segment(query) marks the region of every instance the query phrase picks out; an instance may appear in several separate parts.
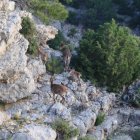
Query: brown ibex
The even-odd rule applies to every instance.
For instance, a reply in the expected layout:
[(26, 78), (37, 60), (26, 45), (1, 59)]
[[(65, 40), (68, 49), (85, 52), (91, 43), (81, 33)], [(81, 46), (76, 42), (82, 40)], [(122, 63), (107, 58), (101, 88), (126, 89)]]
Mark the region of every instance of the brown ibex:
[(73, 82), (77, 82), (78, 81), (80, 85), (80, 83), (81, 73), (77, 71), (74, 70), (76, 69), (70, 69), (69, 72), (69, 78), (68, 76), (69, 80), (75, 81)]
[(61, 43), (60, 50), (62, 51), (64, 63), (64, 68), (66, 72), (68, 70), (71, 59), (72, 55), (70, 49), (63, 44), (65, 43)]
[(55, 100), (55, 94), (60, 95), (62, 97), (62, 101), (64, 101), (65, 100), (64, 95), (67, 93), (68, 89), (66, 86), (57, 84), (53, 84), (53, 77), (50, 78), (51, 87), (51, 91), (53, 94), (54, 102)]
[(42, 47), (38, 47), (38, 56), (41, 55), (41, 58), (44, 63), (47, 62), (48, 58), (48, 54), (45, 52), (44, 51)]

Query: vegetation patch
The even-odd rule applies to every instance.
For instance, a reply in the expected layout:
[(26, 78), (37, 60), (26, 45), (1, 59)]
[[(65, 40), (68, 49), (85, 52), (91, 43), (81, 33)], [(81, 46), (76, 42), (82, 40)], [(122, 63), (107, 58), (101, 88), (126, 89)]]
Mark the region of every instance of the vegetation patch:
[(105, 119), (105, 114), (101, 112), (100, 114), (99, 112), (99, 116), (98, 114), (95, 124), (95, 126), (97, 126), (101, 124), (102, 124), (102, 123)]
[(46, 67), (47, 71), (51, 72), (53, 74), (60, 74), (63, 70), (64, 69), (61, 61), (60, 60), (60, 59), (53, 57), (46, 63)]
[(122, 90), (123, 86), (124, 85), (128, 85), (130, 84), (140, 76), (140, 71), (139, 73), (140, 65), (140, 38), (132, 34), (130, 30), (126, 27), (118, 26), (114, 20), (113, 19), (110, 23), (106, 23), (99, 28), (96, 32), (92, 30), (88, 30), (84, 35), (81, 41), (80, 42), (80, 46), (78, 50), (78, 55), (76, 67), (78, 71), (82, 72), (83, 76), (85, 76), (85, 78), (90, 79), (93, 83), (94, 81), (101, 86), (107, 86), (109, 91), (118, 91)]
[(65, 8), (64, 5), (63, 5), (57, 0), (29, 0), (28, 5), (30, 9), (31, 9), (34, 14), (35, 15), (39, 17), (43, 22), (47, 24), (51, 21), (55, 19), (55, 20), (59, 20), (64, 21), (68, 16), (68, 12)]
[(32, 55), (36, 55), (37, 53), (38, 47), (36, 33), (36, 29), (34, 24), (29, 17), (23, 17), (22, 20), (22, 25), (21, 23), (22, 29), (21, 28), (20, 33), (24, 35), (24, 36), (29, 42), (29, 44), (27, 52), (28, 53)]
[(67, 121), (61, 119), (57, 119), (52, 125), (52, 127), (58, 134), (58, 140), (70, 140), (70, 139), (79, 135), (79, 130), (72, 127), (71, 127)]
[(62, 42), (66, 42), (66, 41), (61, 31), (59, 29), (58, 33), (53, 40), (50, 40), (47, 42), (49, 46), (50, 47), (54, 49), (59, 50), (59, 48)]

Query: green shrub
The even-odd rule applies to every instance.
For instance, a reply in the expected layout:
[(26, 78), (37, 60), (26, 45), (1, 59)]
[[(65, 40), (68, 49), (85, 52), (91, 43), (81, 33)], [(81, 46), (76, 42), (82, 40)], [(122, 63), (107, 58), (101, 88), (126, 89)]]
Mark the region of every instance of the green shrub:
[(140, 68), (140, 38), (132, 34), (131, 33), (129, 29), (125, 27), (118, 26), (114, 20), (112, 22), (108, 23), (106, 23), (102, 26), (95, 32), (92, 30), (88, 30), (85, 34), (80, 42), (80, 46), (78, 51), (78, 55), (76, 67), (78, 71), (82, 72), (82, 75), (91, 80), (92, 81), (97, 81), (97, 83), (101, 86), (107, 86), (109, 91), (120, 91), (123, 87), (123, 85), (129, 85), (130, 83), (138, 78), (140, 74), (139, 70)]
[(62, 64), (60, 60), (56, 58), (52, 57), (46, 64), (46, 67), (47, 71), (51, 72), (53, 74), (58, 74), (64, 71), (62, 70), (64, 69)]
[(43, 22), (47, 24), (51, 21), (55, 19), (55, 20), (59, 20), (64, 21), (68, 16), (68, 12), (65, 8), (64, 5), (63, 5), (58, 1), (52, 0), (54, 1), (48, 0), (29, 0), (29, 7), (33, 12), (34, 14), (40, 18)]
[(30, 38), (29, 40), (28, 38), (29, 44), (27, 52), (28, 53), (32, 55), (37, 55), (38, 49), (37, 51), (38, 45), (36, 39), (37, 38)]
[(99, 113), (99, 115), (98, 115), (96, 120), (95, 125), (96, 126), (100, 125), (105, 119), (105, 114), (103, 113)]
[(59, 137), (60, 135), (59, 140), (71, 140), (69, 139), (75, 137), (79, 135), (79, 130), (72, 127), (71, 127), (67, 121), (61, 119), (57, 119), (52, 125), (52, 127), (55, 131), (56, 129), (56, 131), (59, 135)]
[(96, 139), (92, 137), (87, 135), (88, 136), (82, 137), (78, 140), (94, 140)]
[(21, 28), (20, 33), (24, 35), (24, 36), (29, 42), (29, 44), (27, 52), (28, 53), (32, 55), (36, 55), (37, 54), (37, 50), (38, 46), (36, 36), (36, 29), (34, 24), (29, 17), (23, 17), (22, 20), (22, 25), (21, 23), (22, 29)]
[(63, 35), (59, 30), (58, 33), (53, 40), (48, 41), (49, 48), (50, 47), (54, 49), (59, 50), (59, 48), (62, 42), (66, 42), (66, 41)]
[(34, 24), (29, 17), (23, 17), (22, 20), (22, 24), (21, 22), (22, 29), (20, 30), (20, 34), (21, 33), (26, 37), (30, 37), (35, 35), (36, 33), (36, 29)]

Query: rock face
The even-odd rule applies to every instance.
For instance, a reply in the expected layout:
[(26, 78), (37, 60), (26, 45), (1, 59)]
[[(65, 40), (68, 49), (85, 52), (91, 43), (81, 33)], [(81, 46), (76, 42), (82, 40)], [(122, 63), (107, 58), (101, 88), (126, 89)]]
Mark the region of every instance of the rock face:
[(28, 133), (24, 132), (20, 132), (15, 134), (11, 139), (14, 140), (20, 140), (18, 139), (23, 140), (55, 140), (56, 138), (56, 132), (52, 129), (51, 128), (46, 126), (42, 126), (28, 125), (29, 126), (24, 126), (26, 127), (22, 129), (25, 129), (27, 132)]
[(0, 125), (2, 125), (2, 123), (9, 120), (10, 119), (10, 115), (9, 117), (5, 112), (0, 111)]
[(35, 89), (35, 87), (34, 80), (30, 71), (28, 70), (27, 65), (27, 58), (25, 54), (27, 50), (28, 46), (28, 41), (18, 32), (21, 28), (21, 18), (18, 12), (10, 10), (14, 10), (14, 2), (9, 2), (9, 0), (2, 0), (0, 3), (0, 54), (0, 101), (8, 103), (15, 102), (19, 99), (29, 96)]
[[(55, 74), (53, 84), (61, 84), (65, 85), (68, 89), (68, 91), (64, 98), (65, 98), (65, 102), (61, 104), (62, 98), (60, 95), (55, 95), (54, 98), (51, 91), (51, 87), (50, 78), (53, 76), (46, 72), (46, 68), (41, 59), (37, 57), (33, 58), (28, 55), (28, 58), (25, 54), (27, 50), (29, 42), (18, 32), (21, 28), (21, 17), (29, 16), (29, 18), (33, 19), (32, 15), (25, 11), (14, 11), (14, 3), (7, 0), (0, 0), (0, 101), (12, 104), (7, 104), (3, 107), (1, 112), (1, 103), (0, 106), (0, 140), (8, 139), (17, 140), (56, 140), (57, 133), (53, 129), (49, 127), (57, 118), (61, 118), (64, 120), (68, 121), (69, 125), (73, 126), (74, 128), (78, 128), (80, 132), (80, 136), (84, 136), (87, 134), (99, 140), (104, 140), (108, 136), (122, 123), (130, 123), (134, 125), (140, 125), (140, 111), (138, 110), (134, 112), (133, 110), (128, 111), (127, 109), (123, 110), (117, 109), (113, 115), (112, 112), (112, 108), (115, 101), (115, 95), (102, 90), (102, 89), (96, 87), (89, 82), (84, 82), (81, 78), (78, 83), (77, 80), (71, 80), (69, 72), (63, 72), (60, 74)], [(56, 51), (50, 48), (46, 43), (49, 40), (54, 38), (57, 33), (57, 29), (50, 26), (41, 25), (36, 25), (38, 37), (38, 41), (44, 52), (48, 54), (48, 58), (54, 56), (57, 58), (61, 58), (62, 54), (60, 51)], [(104, 121), (98, 126), (94, 126), (100, 112), (104, 113), (106, 116)], [(70, 140), (78, 140), (77, 136)], [(128, 137), (123, 137), (122, 139), (128, 139)], [(24, 98), (24, 97), (30, 96), (30, 98)], [(24, 100), (18, 100), (23, 98)], [(121, 139), (121, 137), (117, 138)]]
[(47, 41), (51, 39), (54, 39), (56, 34), (58, 33), (58, 30), (55, 28), (51, 26), (39, 25), (36, 26), (36, 27), (39, 40), (39, 43), (42, 44), (46, 44)]

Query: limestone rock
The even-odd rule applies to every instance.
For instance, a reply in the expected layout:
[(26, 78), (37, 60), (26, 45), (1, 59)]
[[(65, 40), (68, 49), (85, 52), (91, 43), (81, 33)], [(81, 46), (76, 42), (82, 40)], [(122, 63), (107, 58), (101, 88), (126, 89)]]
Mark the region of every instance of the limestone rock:
[(105, 112), (106, 112), (110, 109), (113, 104), (115, 100), (115, 95), (113, 94), (105, 94), (107, 95), (103, 95), (103, 96), (99, 98), (99, 102), (101, 105), (101, 109)]
[(80, 135), (83, 136), (87, 133), (87, 129), (88, 131), (94, 124), (96, 120), (96, 114), (90, 109), (88, 109), (84, 111), (80, 113), (81, 114), (73, 118), (73, 124), (77, 127), (78, 127), (80, 131)]
[(25, 134), (25, 132), (13, 134), (15, 135), (12, 137), (12, 140), (20, 140), (18, 139), (23, 140), (55, 140), (56, 138), (56, 132), (51, 128), (47, 126), (40, 126), (32, 125), (28, 125), (23, 128), (27, 131)]
[(46, 73), (46, 68), (41, 59), (31, 59), (29, 58), (27, 66), (30, 71), (32, 72), (34, 79), (35, 80), (36, 80), (40, 77), (39, 76)]
[(102, 126), (98, 126), (103, 129), (106, 135), (107, 136), (112, 133), (116, 128), (117, 130), (118, 124), (118, 119), (117, 115), (111, 115), (113, 116), (108, 116), (105, 121), (100, 125)]
[(15, 9), (15, 2), (14, 1), (10, 1), (9, 3), (8, 10), (10, 11), (14, 11)]
[(101, 95), (100, 94), (100, 93), (95, 86), (89, 86), (88, 88), (87, 86), (86, 93), (88, 96), (89, 100), (93, 101), (94, 100)]
[(37, 35), (38, 37), (39, 43), (44, 44), (42, 45), (46, 44), (47, 41), (51, 39), (54, 39), (56, 34), (57, 34), (58, 30), (55, 28), (51, 26), (39, 25), (36, 26), (37, 31)]
[(34, 19), (33, 18), (32, 14), (26, 11), (20, 11), (19, 14), (21, 18), (24, 17), (29, 17), (30, 19)]
[(21, 99), (30, 95), (35, 89), (35, 85), (34, 80), (32, 76), (32, 74), (27, 68), (27, 57), (25, 54), (27, 50), (29, 42), (18, 32), (21, 28), (21, 18), (18, 12), (18, 11), (12, 11), (12, 12), (8, 9), (9, 5), (11, 10), (13, 9), (14, 10), (14, 3), (10, 2), (8, 1), (10, 0), (2, 0), (0, 3), (0, 7), (2, 7), (0, 11), (0, 18), (2, 19), (0, 22), (0, 40), (1, 38), (0, 47), (0, 100), (3, 102), (10, 103), (15, 102), (19, 99)]
[(2, 123), (9, 120), (10, 118), (10, 116), (4, 112), (0, 111), (0, 125), (4, 124)]
[(35, 87), (34, 81), (31, 76), (32, 75), (29, 71), (28, 69), (23, 70), (25, 71), (20, 71), (19, 74), (17, 72), (15, 75), (11, 75), (12, 77), (9, 76), (8, 78), (6, 77), (8, 79), (2, 79), (5, 80), (4, 82), (0, 84), (0, 100), (7, 103), (15, 102), (19, 99), (21, 99), (30, 95), (34, 91)]
[(56, 115), (64, 119), (69, 121), (70, 119), (71, 121), (71, 115), (70, 110), (65, 107), (65, 106), (60, 103), (55, 103), (50, 109), (49, 113), (52, 115)]

